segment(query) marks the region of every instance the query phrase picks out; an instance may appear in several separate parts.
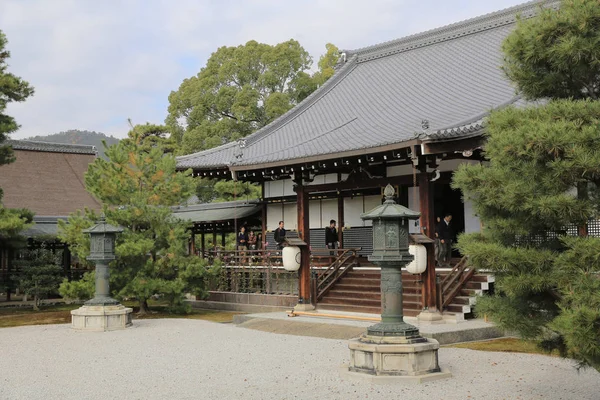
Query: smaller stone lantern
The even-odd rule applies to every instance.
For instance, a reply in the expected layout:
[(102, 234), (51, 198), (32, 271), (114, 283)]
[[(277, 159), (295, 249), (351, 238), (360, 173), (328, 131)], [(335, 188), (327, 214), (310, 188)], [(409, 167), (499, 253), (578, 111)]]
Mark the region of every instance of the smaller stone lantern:
[(124, 307), (116, 300), (110, 297), (109, 282), (109, 262), (116, 260), (115, 251), (116, 235), (124, 230), (106, 223), (103, 216), (98, 223), (83, 232), (90, 234), (90, 254), (87, 259), (96, 263), (95, 274), (95, 298), (86, 301), (82, 307), (72, 311), (72, 329), (95, 331), (104, 331), (124, 329), (132, 324), (131, 319), (132, 309)]
[(349, 346), (351, 352), (350, 365), (342, 371), (352, 376), (369, 377), (373, 381), (414, 380), (418, 382), (449, 377), (450, 372), (442, 372), (438, 364), (438, 355), (439, 343), (435, 340), (421, 337), (418, 328), (404, 321), (403, 312), (402, 268), (412, 261), (413, 257), (409, 252), (409, 240), (408, 221), (420, 218), (420, 214), (394, 202), (394, 188), (388, 184), (384, 191), (386, 199), (383, 204), (368, 212), (361, 215), (362, 220), (373, 220), (373, 253), (367, 258), (381, 268), (381, 295), (382, 307), (381, 322), (369, 327), (366, 334), (357, 339), (350, 341)]

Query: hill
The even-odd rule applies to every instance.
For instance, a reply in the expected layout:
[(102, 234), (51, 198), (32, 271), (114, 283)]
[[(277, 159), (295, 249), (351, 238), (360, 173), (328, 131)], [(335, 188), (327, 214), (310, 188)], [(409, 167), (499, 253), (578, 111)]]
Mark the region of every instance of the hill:
[(92, 131), (80, 130), (70, 130), (68, 131), (62, 132), (45, 136), (36, 136), (27, 138), (26, 140), (40, 141), (56, 143), (83, 144), (96, 146), (99, 156), (104, 157), (104, 148), (101, 142), (104, 140), (108, 146), (118, 143), (120, 140), (112, 136), (108, 136), (102, 133)]

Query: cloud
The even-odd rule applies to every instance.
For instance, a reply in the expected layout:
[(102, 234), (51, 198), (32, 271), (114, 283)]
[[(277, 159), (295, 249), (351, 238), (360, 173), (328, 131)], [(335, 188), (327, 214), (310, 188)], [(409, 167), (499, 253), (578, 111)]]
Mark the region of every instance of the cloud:
[(273, 44), (292, 38), (297, 39), (317, 61), (328, 41), (346, 49), (354, 49), (397, 38), (518, 4), (520, 0), (490, 0), (485, 2), (473, 0), (371, 0), (367, 1), (325, 0), (284, 1), (274, 0), (227, 0), (215, 1), (179, 0), (175, 2), (163, 0), (93, 1), (63, 0), (3, 0), (0, 6), (0, 26), (7, 36), (11, 53), (10, 71), (29, 81), (36, 89), (35, 95), (23, 103), (10, 105), (8, 111), (22, 126), (13, 138), (53, 133), (70, 129), (88, 129), (123, 137), (127, 131), (127, 117), (138, 123), (161, 123), (166, 115), (170, 90), (176, 90), (184, 79), (196, 74), (217, 47), (242, 44), (252, 39)]

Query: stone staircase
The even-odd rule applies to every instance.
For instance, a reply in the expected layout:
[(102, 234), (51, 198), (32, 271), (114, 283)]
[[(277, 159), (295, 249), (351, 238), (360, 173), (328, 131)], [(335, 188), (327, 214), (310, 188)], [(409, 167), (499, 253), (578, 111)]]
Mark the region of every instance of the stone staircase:
[[(380, 277), (380, 269), (359, 267), (351, 270), (342, 278), (335, 285), (321, 300), (318, 304), (318, 309), (327, 310), (380, 314), (381, 310)], [(478, 273), (473, 276), (463, 287), (459, 293), (443, 312), (444, 318), (459, 321), (466, 319), (473, 318), (473, 307), (476, 300), (475, 296), (491, 290), (494, 276)], [(416, 316), (422, 311), (421, 294), (421, 275), (413, 275), (403, 270), (403, 303), (405, 316)], [(449, 271), (439, 270), (442, 279)]]

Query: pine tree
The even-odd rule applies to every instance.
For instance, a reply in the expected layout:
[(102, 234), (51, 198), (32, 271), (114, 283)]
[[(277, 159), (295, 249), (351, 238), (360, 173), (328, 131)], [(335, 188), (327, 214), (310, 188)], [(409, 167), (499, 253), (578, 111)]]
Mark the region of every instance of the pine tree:
[(60, 265), (60, 258), (51, 251), (43, 247), (37, 249), (25, 250), (22, 258), (15, 263), (18, 269), (18, 273), (11, 278), (18, 283), (18, 286), (25, 294), (33, 296), (33, 309), (38, 311), (42, 300), (52, 293), (56, 292), (62, 279), (62, 268)]
[(516, 29), (506, 40), (503, 47), (506, 55), (504, 70), (517, 85), (519, 92), (529, 99), (545, 98), (549, 103), (525, 109), (510, 108), (492, 113), (487, 124), (485, 153), (490, 162), (488, 166), (464, 166), (455, 173), (453, 185), (463, 191), (465, 197), (472, 200), (485, 227), (481, 234), (462, 235), (457, 245), (477, 268), (491, 270), (496, 278), (496, 295), (478, 300), (478, 313), (487, 315), (502, 327), (520, 333), (523, 337), (540, 340), (541, 346), (548, 350), (558, 349), (561, 354), (600, 371), (600, 238), (587, 236), (586, 222), (600, 217), (600, 104), (597, 100), (600, 86), (600, 69), (597, 61), (600, 55), (600, 3), (595, 0), (564, 0), (559, 10), (545, 9), (535, 18), (520, 21)]
[[(6, 106), (12, 102), (22, 102), (33, 94), (33, 89), (27, 82), (7, 71), (8, 67), (7, 61), (10, 57), (10, 52), (6, 49), (7, 41), (5, 36), (0, 30), (0, 166), (6, 164), (13, 162), (15, 159), (12, 147), (4, 143), (8, 138), (10, 133), (14, 132), (18, 129), (18, 125), (13, 117), (5, 114)], [(18, 234), (30, 224), (33, 216), (30, 211), (19, 209), (7, 209), (2, 204), (3, 191), (0, 187), (0, 246), (11, 246), (9, 242), (11, 242), (18, 238)]]
[[(111, 288), (116, 297), (134, 297), (140, 302), (140, 313), (146, 313), (148, 309), (147, 299), (158, 294), (168, 299), (172, 308), (183, 305), (183, 295), (188, 292), (198, 295), (204, 294), (204, 278), (211, 274), (203, 259), (188, 255), (186, 246), (189, 238), (188, 224), (173, 218), (171, 207), (182, 203), (194, 193), (195, 184), (190, 171), (182, 173), (175, 172), (176, 162), (174, 155), (166, 153), (161, 146), (143, 146), (144, 137), (134, 130), (131, 136), (106, 150), (108, 160), (96, 159), (86, 172), (85, 181), (87, 190), (103, 203), (107, 222), (124, 227), (124, 232), (118, 236), (116, 252), (118, 258), (111, 270)], [(71, 216), (69, 225), (62, 225), (61, 238), (75, 245), (75, 253), (84, 258), (89, 248), (81, 230), (93, 223), (90, 217), (85, 217), (80, 213)]]

